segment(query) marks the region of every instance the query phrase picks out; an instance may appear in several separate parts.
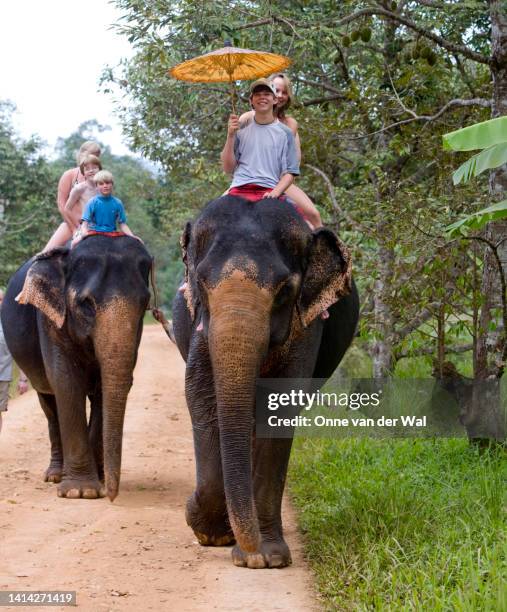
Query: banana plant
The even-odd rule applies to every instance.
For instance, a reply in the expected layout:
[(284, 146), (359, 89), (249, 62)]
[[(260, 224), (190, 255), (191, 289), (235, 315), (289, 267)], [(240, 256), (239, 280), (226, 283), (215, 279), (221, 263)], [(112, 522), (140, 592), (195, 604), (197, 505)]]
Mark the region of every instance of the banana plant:
[[(467, 151), (480, 149), (480, 152), (475, 154), (460, 166), (453, 174), (453, 181), (455, 185), (466, 182), (482, 173), (507, 163), (507, 115), (476, 124), (454, 131), (443, 136), (443, 143), (444, 149), (456, 151)], [(470, 230), (479, 230), (489, 222), (507, 217), (507, 199), (478, 211), (446, 227), (446, 233), (451, 237), (466, 233)]]

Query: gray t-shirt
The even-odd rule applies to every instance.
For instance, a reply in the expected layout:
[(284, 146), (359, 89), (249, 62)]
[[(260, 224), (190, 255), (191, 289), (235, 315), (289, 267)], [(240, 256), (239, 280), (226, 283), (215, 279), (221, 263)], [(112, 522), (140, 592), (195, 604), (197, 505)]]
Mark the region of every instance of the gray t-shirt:
[(270, 188), (275, 188), (283, 174), (289, 173), (295, 175), (299, 175), (299, 165), (294, 136), (291, 130), (277, 119), (271, 124), (258, 124), (253, 120), (239, 130), (235, 135), (234, 149), (237, 165), (234, 171), (231, 187), (239, 186), (252, 183)]
[(2, 327), (0, 322), (0, 382), (8, 381), (12, 381), (12, 358), (6, 344)]

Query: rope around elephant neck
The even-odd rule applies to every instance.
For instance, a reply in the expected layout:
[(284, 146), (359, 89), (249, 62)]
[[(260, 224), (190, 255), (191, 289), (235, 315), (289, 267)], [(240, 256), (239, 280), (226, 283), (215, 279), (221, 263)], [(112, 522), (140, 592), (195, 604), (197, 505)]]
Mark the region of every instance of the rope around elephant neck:
[(153, 303), (154, 303), (151, 309), (151, 310), (156, 309), (158, 309), (158, 292), (156, 282), (156, 273), (155, 258), (153, 257), (152, 261), (152, 265), (150, 271), (150, 278), (153, 291)]

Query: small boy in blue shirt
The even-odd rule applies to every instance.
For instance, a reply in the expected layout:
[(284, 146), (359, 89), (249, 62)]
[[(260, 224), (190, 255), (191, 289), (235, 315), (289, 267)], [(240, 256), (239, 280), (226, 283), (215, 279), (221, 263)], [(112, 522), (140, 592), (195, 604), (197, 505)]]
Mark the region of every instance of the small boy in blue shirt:
[(71, 249), (91, 231), (101, 233), (113, 233), (117, 231), (117, 225), (119, 225), (119, 229), (125, 234), (142, 241), (139, 237), (135, 236), (126, 223), (126, 216), (122, 201), (112, 195), (113, 185), (114, 183), (112, 174), (108, 171), (102, 170), (95, 175), (94, 179), (99, 194), (87, 202), (82, 218), (82, 223), (71, 244)]

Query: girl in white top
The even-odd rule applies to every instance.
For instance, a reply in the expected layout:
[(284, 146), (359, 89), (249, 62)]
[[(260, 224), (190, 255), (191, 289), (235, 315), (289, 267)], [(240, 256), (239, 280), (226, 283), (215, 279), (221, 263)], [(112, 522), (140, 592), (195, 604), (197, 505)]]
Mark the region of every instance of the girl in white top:
[(102, 169), (102, 165), (100, 159), (94, 155), (89, 154), (82, 157), (79, 168), (85, 179), (83, 182), (76, 183), (72, 188), (62, 211), (61, 210), (64, 221), (55, 232), (46, 246), (43, 252), (46, 252), (54, 248), (65, 245), (67, 241), (71, 239), (73, 235), (73, 229), (79, 229), (84, 208), (87, 202), (97, 195), (97, 188), (94, 179), (96, 173)]
[[(279, 120), (292, 130), (294, 134), (297, 152), (299, 161), (301, 160), (301, 151), (299, 134), (297, 121), (292, 117), (286, 115), (285, 111), (289, 108), (291, 100), (293, 96), (290, 80), (283, 74), (275, 74), (269, 78), (275, 87), (278, 101), (274, 111)], [(317, 228), (323, 226), (319, 212), (312, 201), (305, 192), (293, 183), (286, 189), (285, 193), (294, 203), (301, 213), (313, 228)], [(241, 126), (253, 120), (254, 111), (252, 110), (242, 114), (239, 120)]]

